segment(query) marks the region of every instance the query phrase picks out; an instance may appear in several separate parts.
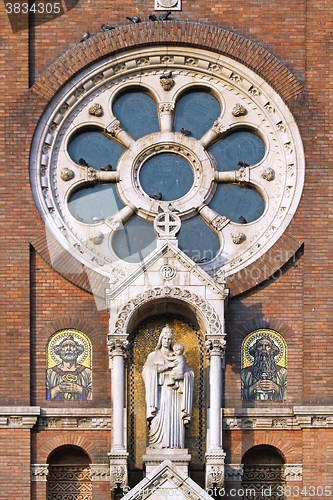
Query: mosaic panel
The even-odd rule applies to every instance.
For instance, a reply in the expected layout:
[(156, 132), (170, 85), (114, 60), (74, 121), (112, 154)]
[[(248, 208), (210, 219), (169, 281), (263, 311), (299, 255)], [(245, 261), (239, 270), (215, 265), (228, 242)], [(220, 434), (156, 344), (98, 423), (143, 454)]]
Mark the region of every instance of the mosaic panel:
[(90, 340), (84, 333), (73, 329), (66, 329), (55, 333), (50, 338), (48, 342), (46, 356), (46, 400), (92, 400), (92, 349)]
[(285, 341), (281, 335), (273, 330), (265, 329), (258, 329), (246, 336), (242, 344), (241, 351), (241, 376), (242, 400), (280, 400), (286, 398), (287, 386), (287, 346)]

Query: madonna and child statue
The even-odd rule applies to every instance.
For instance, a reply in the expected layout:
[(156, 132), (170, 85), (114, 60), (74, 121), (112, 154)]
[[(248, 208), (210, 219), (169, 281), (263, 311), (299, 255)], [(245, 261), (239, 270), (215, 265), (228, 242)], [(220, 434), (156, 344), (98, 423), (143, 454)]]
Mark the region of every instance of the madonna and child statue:
[(185, 426), (190, 423), (192, 406), (194, 382), (194, 372), (187, 363), (184, 354), (184, 345), (175, 343), (172, 330), (167, 324), (161, 331), (155, 350), (148, 355), (142, 373), (145, 385), (146, 399), (146, 416), (149, 426), (149, 448), (161, 449), (165, 448), (174, 449), (183, 449), (185, 442)]

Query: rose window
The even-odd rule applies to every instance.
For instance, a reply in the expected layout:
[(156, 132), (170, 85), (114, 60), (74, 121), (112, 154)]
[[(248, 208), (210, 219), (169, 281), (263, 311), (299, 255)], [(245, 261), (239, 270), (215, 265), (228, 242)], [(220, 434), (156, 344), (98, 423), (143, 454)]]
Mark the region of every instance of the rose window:
[(123, 270), (136, 266), (156, 248), (157, 238), (153, 222), (160, 213), (174, 212), (180, 217), (181, 225), (177, 238), (179, 248), (208, 272), (223, 270), (228, 275), (254, 261), (276, 241), (287, 226), (297, 206), (302, 190), (304, 169), (302, 148), (298, 130), (288, 109), (267, 83), (242, 65), (224, 57), (200, 50), (194, 59), (189, 48), (169, 50), (159, 47), (124, 54), (83, 71), (74, 84), (64, 88), (47, 110), (36, 131), (32, 150), (31, 177), (36, 203), (49, 229), (56, 239), (80, 261), (105, 275), (115, 268)]

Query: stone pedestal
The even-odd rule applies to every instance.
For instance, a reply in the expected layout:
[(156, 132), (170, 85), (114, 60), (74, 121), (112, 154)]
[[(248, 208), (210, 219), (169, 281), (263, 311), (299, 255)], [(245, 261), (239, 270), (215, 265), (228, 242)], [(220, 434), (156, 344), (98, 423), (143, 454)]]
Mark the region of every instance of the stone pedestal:
[(191, 459), (191, 455), (188, 453), (188, 449), (168, 449), (164, 448), (162, 449), (146, 448), (146, 455), (143, 456), (143, 462), (145, 463), (146, 471), (146, 475), (149, 474), (165, 460), (168, 460), (178, 467), (181, 471), (188, 475), (188, 465)]

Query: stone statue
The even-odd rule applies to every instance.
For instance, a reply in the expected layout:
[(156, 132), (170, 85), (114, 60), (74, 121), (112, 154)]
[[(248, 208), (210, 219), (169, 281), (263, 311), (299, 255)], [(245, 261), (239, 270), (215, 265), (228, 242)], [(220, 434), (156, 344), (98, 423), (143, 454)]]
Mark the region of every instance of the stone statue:
[(192, 406), (194, 381), (194, 373), (182, 354), (184, 346), (173, 351), (174, 345), (174, 336), (171, 328), (167, 324), (162, 330), (155, 350), (149, 354), (143, 369), (143, 378), (145, 383), (146, 397), (146, 418), (150, 425), (149, 436), (149, 448), (184, 448), (185, 438), (185, 426), (190, 422)]

